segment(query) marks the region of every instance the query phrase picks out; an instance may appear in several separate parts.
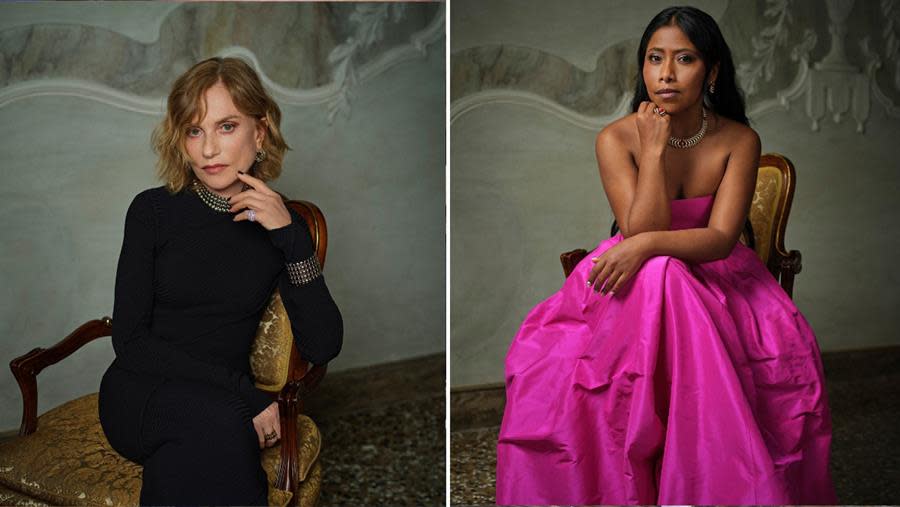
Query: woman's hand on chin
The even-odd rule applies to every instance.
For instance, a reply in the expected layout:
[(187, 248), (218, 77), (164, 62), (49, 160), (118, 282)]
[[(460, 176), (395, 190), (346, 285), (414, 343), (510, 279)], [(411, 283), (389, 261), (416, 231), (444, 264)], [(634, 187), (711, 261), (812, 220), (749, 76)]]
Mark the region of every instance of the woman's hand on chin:
[(653, 102), (645, 101), (640, 104), (636, 114), (635, 121), (636, 121), (642, 153), (648, 153), (653, 152), (661, 154), (666, 148), (671, 134), (670, 117), (665, 113), (664, 109), (660, 108)]
[(591, 259), (594, 264), (587, 279), (587, 285), (604, 295), (608, 294), (613, 295), (629, 281), (649, 256), (648, 246), (644, 235), (640, 234), (625, 239), (607, 250), (599, 256)]
[(250, 175), (239, 172), (237, 177), (252, 188), (241, 192), (228, 199), (231, 204), (230, 212), (239, 212), (232, 220), (237, 221), (247, 220), (257, 222), (268, 230), (276, 229), (289, 225), (292, 221), (291, 216), (279, 194), (271, 189), (261, 180)]

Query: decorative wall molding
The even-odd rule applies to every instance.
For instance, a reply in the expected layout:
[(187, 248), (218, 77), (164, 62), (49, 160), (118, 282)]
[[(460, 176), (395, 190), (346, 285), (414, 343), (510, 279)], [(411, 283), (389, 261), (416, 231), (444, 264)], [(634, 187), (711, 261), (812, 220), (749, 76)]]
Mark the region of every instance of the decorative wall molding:
[[(775, 73), (775, 58), (778, 48), (787, 44), (792, 18), (789, 8), (790, 0), (769, 0), (769, 5), (765, 11), (765, 16), (774, 18), (774, 23), (762, 29), (758, 37), (752, 37), (752, 44), (754, 49), (752, 59), (738, 64), (736, 71), (738, 79), (747, 95), (757, 94), (759, 81), (770, 81)], [(808, 46), (807, 51), (816, 44), (815, 33), (807, 28), (801, 46)], [(792, 52), (797, 52), (796, 46)]]
[[(799, 45), (792, 53), (792, 59), (799, 60), (797, 76), (791, 86), (777, 93), (777, 101), (769, 101), (754, 110), (756, 114), (770, 110), (776, 105), (788, 110), (795, 101), (803, 100), (804, 111), (809, 119), (811, 131), (820, 130), (820, 121), (829, 113), (834, 123), (839, 124), (849, 114), (855, 120), (857, 133), (863, 134), (872, 106), (872, 95), (891, 117), (900, 119), (900, 110), (881, 89), (875, 74), (882, 64), (879, 55), (870, 48), (868, 36), (860, 42), (861, 50), (868, 60), (864, 70), (851, 63), (846, 56), (845, 41), (847, 30), (846, 22), (854, 4), (854, 0), (825, 0), (830, 21), (829, 28), (831, 42), (828, 54), (815, 64), (809, 64), (809, 52), (814, 44)], [(895, 0), (882, 0), (881, 5), (888, 19)], [(891, 57), (891, 43), (887, 43), (887, 55)], [(884, 33), (892, 34), (889, 22)]]
[(0, 109), (14, 102), (40, 96), (68, 96), (81, 98), (102, 103), (124, 110), (143, 114), (160, 115), (165, 111), (165, 98), (147, 98), (134, 94), (120, 91), (99, 83), (73, 79), (43, 79), (22, 82), (0, 89)]
[(334, 48), (328, 59), (332, 66), (333, 82), (337, 89), (329, 98), (329, 122), (339, 113), (349, 117), (351, 109), (352, 90), (358, 83), (383, 72), (400, 62), (409, 59), (427, 57), (427, 46), (443, 38), (445, 7), (441, 5), (437, 14), (428, 27), (412, 35), (408, 44), (391, 49), (374, 61), (357, 68), (357, 57), (360, 52), (370, 48), (382, 40), (384, 33), (384, 26), (388, 19), (399, 20), (406, 14), (406, 4), (358, 4), (350, 19), (356, 26), (355, 34)]
[(495, 104), (512, 104), (529, 108), (543, 112), (581, 128), (592, 131), (598, 131), (611, 122), (629, 113), (631, 98), (629, 93), (622, 96), (614, 112), (608, 115), (593, 117), (581, 114), (556, 102), (534, 93), (503, 89), (500, 90), (488, 90), (464, 96), (451, 104), (450, 119), (451, 125), (462, 116), (480, 107)]
[[(880, 17), (886, 24), (879, 32), (884, 42), (872, 43), (867, 36), (860, 44), (866, 63), (864, 68), (853, 65), (847, 55), (848, 22), (854, 16), (866, 20), (868, 4), (854, 12), (855, 0), (822, 0), (824, 8), (814, 22), (808, 16), (817, 6), (789, 0), (766, 0), (763, 24), (758, 36), (751, 38), (752, 55), (738, 66), (738, 77), (747, 98), (747, 115), (753, 118), (776, 111), (787, 111), (800, 106), (807, 117), (812, 131), (820, 131), (823, 120), (829, 119), (838, 124), (851, 117), (858, 133), (864, 134), (872, 107), (882, 107), (889, 117), (900, 119), (900, 109), (885, 86), (893, 86), (900, 92), (900, 40), (896, 32), (900, 24), (900, 0), (880, 0)], [(468, 112), (483, 105), (498, 103), (515, 104), (543, 111), (582, 128), (597, 129), (626, 113), (631, 91), (625, 93), (615, 112), (599, 116), (586, 116), (584, 108), (564, 99), (592, 92), (584, 86), (567, 90), (561, 96), (557, 89), (543, 89), (535, 68), (499, 84), (482, 77), (494, 72), (492, 67), (465, 67), (462, 62), (472, 57), (460, 51), (452, 68), (459, 67), (459, 75), (452, 75), (454, 81), (464, 76), (451, 104), (451, 123)], [(742, 17), (757, 7), (749, 4), (737, 4), (727, 14), (727, 21), (735, 31), (746, 30)], [(814, 62), (811, 55), (821, 39), (830, 43), (826, 54)], [(830, 37), (821, 37), (815, 30), (825, 19), (826, 11)], [(517, 61), (504, 61), (493, 65), (506, 69), (516, 67)], [(893, 73), (888, 85), (877, 73), (881, 70)], [(617, 68), (606, 68), (605, 72), (624, 72), (621, 62)], [(521, 58), (531, 62), (536, 58), (526, 53)], [(467, 48), (470, 54), (480, 48)], [(597, 61), (605, 61), (605, 54)], [(505, 52), (501, 57), (510, 59)], [(609, 63), (617, 61), (607, 57)]]
[[(286, 87), (275, 82), (265, 73), (256, 54), (244, 46), (231, 46), (216, 52), (216, 56), (234, 56), (243, 58), (250, 62), (273, 97), (278, 103), (302, 106), (328, 105), (330, 122), (339, 111), (347, 117), (350, 113), (350, 98), (355, 87), (384, 73), (394, 66), (409, 60), (426, 57), (429, 46), (443, 38), (445, 9), (441, 6), (427, 27), (411, 35), (406, 43), (386, 50), (370, 61), (358, 64), (359, 51), (370, 48), (383, 39), (387, 11), (397, 20), (406, 9), (397, 7), (391, 12), (391, 4), (358, 4), (356, 8), (356, 31), (331, 52), (337, 64), (332, 70), (333, 80), (325, 85), (309, 89)], [(0, 88), (0, 108), (17, 101), (40, 96), (71, 96), (99, 102), (124, 110), (155, 116), (163, 114), (165, 109), (165, 97), (148, 97), (115, 89), (102, 83), (78, 79), (35, 79)]]

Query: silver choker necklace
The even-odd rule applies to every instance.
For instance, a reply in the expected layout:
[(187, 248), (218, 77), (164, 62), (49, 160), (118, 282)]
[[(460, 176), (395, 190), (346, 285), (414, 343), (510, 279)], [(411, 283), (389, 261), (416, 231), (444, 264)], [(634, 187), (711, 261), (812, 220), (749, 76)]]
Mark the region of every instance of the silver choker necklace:
[(708, 128), (707, 115), (705, 108), (702, 111), (702, 119), (701, 126), (698, 132), (689, 138), (679, 138), (671, 135), (667, 143), (671, 146), (677, 148), (689, 148), (697, 144), (702, 140), (706, 133)]
[[(229, 212), (231, 205), (228, 199), (212, 192), (203, 184), (198, 180), (194, 180), (191, 186), (191, 190), (195, 192), (204, 203), (214, 210), (220, 212)], [(246, 183), (242, 185), (241, 191), (247, 190), (249, 187)]]

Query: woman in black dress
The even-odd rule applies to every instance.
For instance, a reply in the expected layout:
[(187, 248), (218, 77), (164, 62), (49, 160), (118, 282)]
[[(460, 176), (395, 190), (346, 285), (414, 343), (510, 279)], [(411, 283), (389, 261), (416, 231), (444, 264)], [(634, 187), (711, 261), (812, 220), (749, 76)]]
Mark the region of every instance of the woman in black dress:
[(167, 115), (152, 137), (160, 176), (166, 185), (139, 192), (129, 207), (125, 221), (125, 233), (116, 276), (112, 343), (117, 357), (104, 375), (100, 389), (99, 418), (110, 444), (123, 456), (144, 466), (140, 504), (214, 504), (266, 505), (268, 483), (260, 462), (260, 449), (275, 445), (280, 437), (279, 408), (271, 396), (255, 388), (249, 366), (250, 346), (273, 290), (279, 288), (301, 356), (315, 365), (326, 363), (340, 352), (343, 321), (320, 272), (307, 226), (265, 183), (278, 177), (286, 144), (279, 131), (281, 112), (249, 65), (235, 58), (212, 58), (198, 63), (177, 79), (168, 98)]

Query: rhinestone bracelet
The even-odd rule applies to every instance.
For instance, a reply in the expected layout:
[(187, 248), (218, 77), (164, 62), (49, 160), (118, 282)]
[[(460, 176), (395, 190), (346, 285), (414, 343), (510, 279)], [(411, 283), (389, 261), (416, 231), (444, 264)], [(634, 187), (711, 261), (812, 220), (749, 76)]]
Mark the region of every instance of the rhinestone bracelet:
[(308, 258), (300, 262), (286, 263), (287, 271), (289, 277), (290, 283), (296, 286), (304, 285), (312, 281), (316, 278), (321, 275), (321, 267), (315, 254)]

